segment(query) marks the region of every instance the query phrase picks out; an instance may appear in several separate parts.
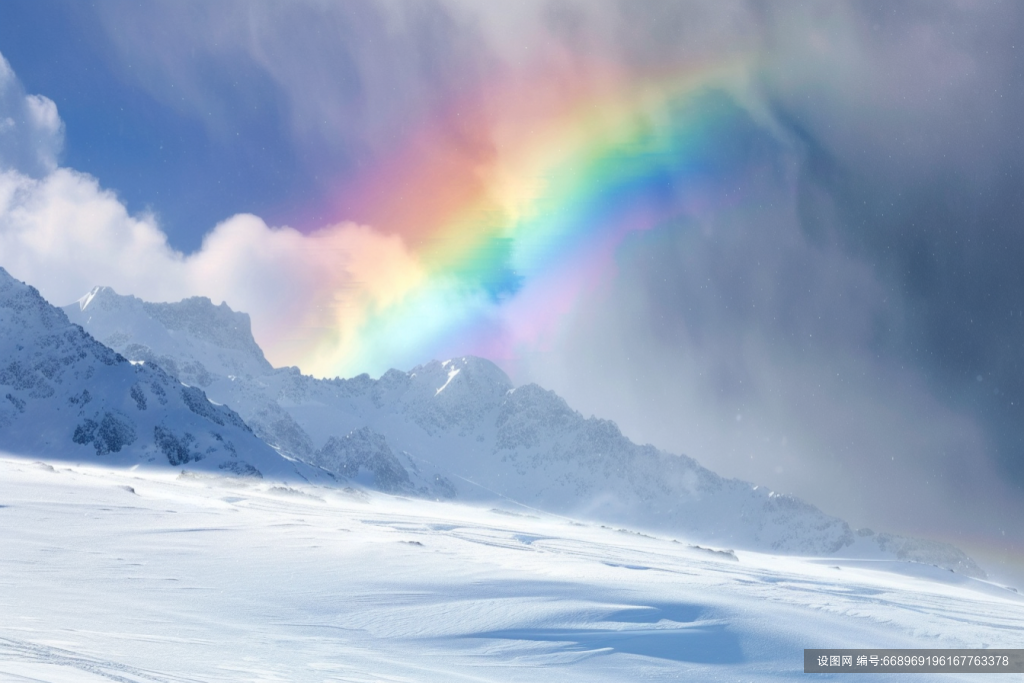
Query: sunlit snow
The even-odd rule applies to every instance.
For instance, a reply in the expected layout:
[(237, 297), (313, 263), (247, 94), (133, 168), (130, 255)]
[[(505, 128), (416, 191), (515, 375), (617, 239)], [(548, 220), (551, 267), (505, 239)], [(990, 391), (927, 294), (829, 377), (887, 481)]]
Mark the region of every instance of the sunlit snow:
[[(278, 681), (770, 681), (801, 677), (804, 647), (1019, 647), (1024, 625), (1024, 599), (1004, 587), (919, 564), (785, 557), (739, 551), (731, 555), (693, 546), (685, 538), (655, 537), (554, 516), (402, 498), (362, 490), (275, 483), (167, 470), (118, 470), (4, 457), (0, 467), (0, 680), (89, 682)], [(943, 680), (999, 680), (1003, 677), (949, 674)]]

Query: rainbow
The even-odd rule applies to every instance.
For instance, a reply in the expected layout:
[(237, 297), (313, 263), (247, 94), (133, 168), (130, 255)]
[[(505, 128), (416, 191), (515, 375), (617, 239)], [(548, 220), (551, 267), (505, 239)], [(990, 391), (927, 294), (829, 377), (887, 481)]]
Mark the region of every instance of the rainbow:
[[(387, 300), (347, 299), (329, 326), (333, 332), (308, 351), (301, 365), (319, 374), (346, 374), (412, 365), (432, 357), (472, 353), (497, 359), (508, 358), (525, 346), (545, 346), (582, 295), (607, 278), (618, 249), (629, 233), (660, 227), (702, 207), (715, 188), (730, 180), (746, 153), (736, 133), (748, 116), (727, 90), (743, 72), (742, 66), (731, 65), (630, 82), (614, 73), (575, 88), (537, 78), (501, 87), (451, 109), (403, 141), (402, 148), (357, 186), (341, 192), (336, 212), (360, 214), (373, 228), (401, 236), (416, 261), (389, 287)], [(472, 126), (460, 120), (463, 139), (449, 140), (443, 122), (467, 118), (479, 120)]]

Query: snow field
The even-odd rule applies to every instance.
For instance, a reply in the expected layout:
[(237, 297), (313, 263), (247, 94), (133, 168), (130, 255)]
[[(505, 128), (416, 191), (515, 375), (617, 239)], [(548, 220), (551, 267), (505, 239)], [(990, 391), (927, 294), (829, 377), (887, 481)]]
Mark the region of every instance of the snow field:
[[(153, 470), (120, 470), (0, 457), (0, 681), (100, 682), (289, 681), (775, 681), (801, 678), (804, 647), (1020, 647), (1024, 633), (1024, 598), (1004, 588), (925, 565), (786, 557), (738, 551), (734, 557), (690, 546), (685, 539), (658, 538), (553, 516), (393, 497), (382, 493)], [(1021, 680), (1021, 675), (948, 675), (929, 677), (944, 680)]]

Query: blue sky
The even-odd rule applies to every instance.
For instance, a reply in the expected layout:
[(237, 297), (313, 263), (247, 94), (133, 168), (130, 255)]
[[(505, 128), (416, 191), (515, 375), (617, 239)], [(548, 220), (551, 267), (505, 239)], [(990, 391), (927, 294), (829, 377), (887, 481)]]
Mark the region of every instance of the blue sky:
[[(257, 69), (233, 69), (209, 62), (205, 86), (219, 98), (209, 104), (223, 120), (216, 129), (199, 112), (174, 108), (140, 83), (129, 62), (109, 43), (108, 26), (88, 5), (44, 0), (40, 2), (14, 2), (5, 6), (0, 29), (0, 48), (29, 92), (44, 93), (56, 103), (67, 130), (62, 163), (102, 179), (104, 186), (116, 191), (131, 212), (154, 211), (175, 247), (190, 252), (198, 247), (202, 238), (218, 222), (238, 212), (251, 212), (282, 223), (310, 204), (322, 192), (311, 151), (296, 149), (289, 137), (279, 93)], [(346, 173), (352, 163), (343, 149), (330, 156), (332, 171)], [(316, 224), (319, 216), (302, 217)]]

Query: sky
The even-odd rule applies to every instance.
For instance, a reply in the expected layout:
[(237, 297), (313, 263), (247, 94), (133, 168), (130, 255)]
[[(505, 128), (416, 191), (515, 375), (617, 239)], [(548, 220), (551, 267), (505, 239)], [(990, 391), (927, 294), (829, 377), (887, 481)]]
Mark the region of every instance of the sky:
[(275, 365), (295, 365), (317, 376), (348, 376), (471, 353), (493, 359), (518, 382), (533, 381), (558, 392), (582, 413), (615, 420), (628, 437), (690, 455), (717, 472), (797, 494), (853, 524), (950, 540), (988, 558), (1019, 563), (1024, 555), (1024, 328), (1024, 8), (1018, 2), (623, 2), (570, 0), (369, 2), (82, 2), (10, 0), (0, 12), (0, 265), (61, 306), (99, 285), (160, 302), (201, 294), (251, 314), (257, 340)]

